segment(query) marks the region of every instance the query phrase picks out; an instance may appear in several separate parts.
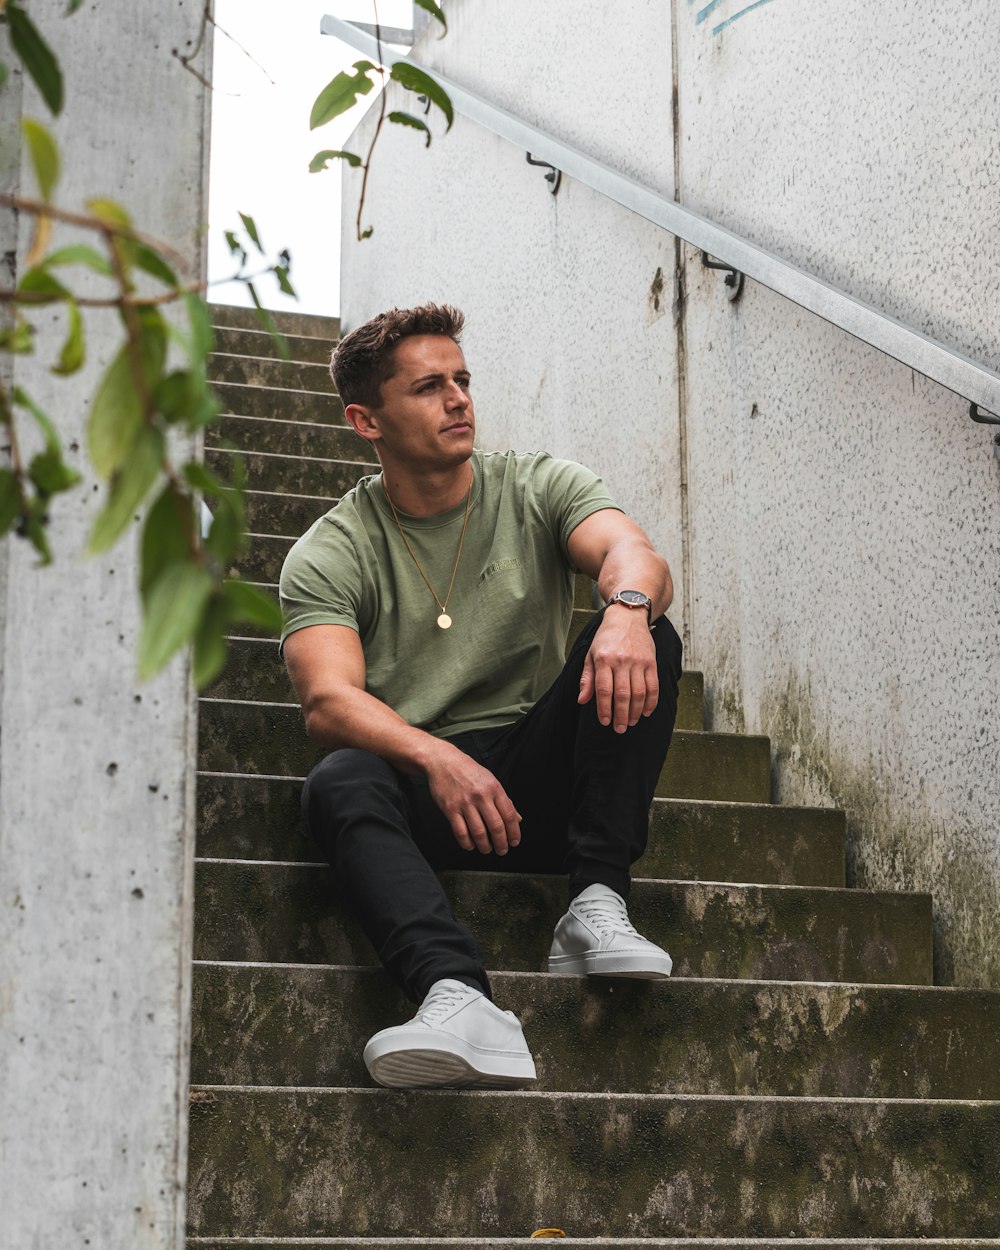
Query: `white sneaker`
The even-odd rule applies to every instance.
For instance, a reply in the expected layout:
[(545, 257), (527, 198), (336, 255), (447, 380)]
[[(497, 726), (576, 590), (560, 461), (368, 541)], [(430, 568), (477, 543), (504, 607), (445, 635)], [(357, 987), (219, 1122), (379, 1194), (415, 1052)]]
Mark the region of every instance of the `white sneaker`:
[(568, 911), (557, 923), (547, 964), (547, 971), (574, 974), (659, 979), (669, 977), (673, 961), (667, 952), (641, 936), (630, 922), (624, 900), (616, 892), (601, 884), (593, 884), (582, 891), (571, 903)]
[(500, 1010), (480, 991), (456, 980), (444, 979), (433, 983), (415, 1017), (409, 1023), (380, 1031), (369, 1040), (364, 1051), (364, 1061), (372, 1078), (380, 1085), (395, 1088), (516, 1088), (536, 1079), (535, 1067), (518, 1020), (512, 1012)]

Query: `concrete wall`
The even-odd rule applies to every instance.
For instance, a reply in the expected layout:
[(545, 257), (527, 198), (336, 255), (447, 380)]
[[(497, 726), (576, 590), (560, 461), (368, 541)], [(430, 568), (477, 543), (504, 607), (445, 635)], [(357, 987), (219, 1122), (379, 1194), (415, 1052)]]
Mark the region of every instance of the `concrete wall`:
[[(775, 798), (846, 806), (854, 883), (935, 892), (939, 980), (1000, 987), (1000, 951), (994, 923), (1000, 901), (1000, 791), (995, 778), (1000, 725), (1000, 468), (986, 428), (972, 425), (961, 400), (751, 283), (735, 305), (698, 256), (571, 184), (553, 201), (516, 173), (524, 155), (459, 122), (426, 153), (393, 134), (369, 196), (373, 240), (343, 248), (342, 307), (346, 326), (393, 302), (449, 297), (471, 313), (467, 343), (487, 442), (525, 445), (535, 435), (601, 469), (623, 501), (652, 531), (674, 565), (690, 664), (705, 670), (713, 725), (769, 733), (775, 744)], [(445, 41), (423, 41), (415, 53), (462, 83), (705, 214), (994, 368), (1000, 367), (1000, 316), (996, 299), (999, 87), (991, 62), (996, 15), (986, 0), (960, 6), (919, 6), (908, 0), (830, 4), (628, 3), (608, 9), (456, 1)], [(663, 271), (658, 310), (650, 279)]]
[[(40, 357), (17, 361), (15, 377), (55, 419), (88, 482), (52, 506), (53, 567), (38, 569), (32, 552), (16, 537), (4, 541), (2, 652), (5, 675), (0, 711), (0, 1086), (4, 1090), (0, 1135), (0, 1245), (19, 1250), (179, 1247), (183, 1244), (193, 812), (194, 716), (187, 666), (180, 661), (156, 681), (140, 687), (134, 677), (138, 623), (134, 537), (105, 557), (86, 559), (82, 550), (102, 498), (82, 455), (87, 399), (120, 338), (115, 313), (87, 313), (88, 361), (82, 375), (60, 381), (47, 372), (59, 345), (59, 313), (32, 312), (42, 332)], [(64, 175), (58, 202), (73, 208), (95, 193), (121, 199), (140, 224), (201, 264), (199, 226), (205, 216), (206, 92), (169, 52), (197, 38), (202, 0), (184, 0), (168, 9), (116, 0), (64, 18), (64, 0), (32, 3), (31, 14), (48, 35), (65, 70), (68, 108), (55, 128), (63, 151)], [(18, 91), (0, 93), (4, 152), (16, 143), (20, 116)], [(30, 171), (5, 162), (6, 185), (32, 188)], [(46, 117), (32, 87), (24, 84), (24, 114)], [(22, 215), (16, 240), (22, 258), (30, 223)], [(210, 40), (196, 66), (207, 73)]]

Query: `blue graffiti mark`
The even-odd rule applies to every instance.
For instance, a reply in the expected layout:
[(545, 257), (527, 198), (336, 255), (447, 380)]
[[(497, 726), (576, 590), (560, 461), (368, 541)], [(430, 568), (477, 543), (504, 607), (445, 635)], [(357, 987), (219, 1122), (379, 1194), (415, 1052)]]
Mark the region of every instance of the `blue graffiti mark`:
[[(709, 0), (711, 1), (696, 14), (696, 24), (700, 24), (706, 20), (723, 2), (723, 0)], [(696, 0), (688, 0), (692, 3)]]
[[(711, 34), (715, 36), (747, 14), (771, 2), (771, 0), (755, 0), (755, 2), (745, 7), (724, 21), (712, 28)], [(707, 15), (722, 0), (713, 0), (702, 12)], [(701, 20), (701, 12), (697, 20)]]

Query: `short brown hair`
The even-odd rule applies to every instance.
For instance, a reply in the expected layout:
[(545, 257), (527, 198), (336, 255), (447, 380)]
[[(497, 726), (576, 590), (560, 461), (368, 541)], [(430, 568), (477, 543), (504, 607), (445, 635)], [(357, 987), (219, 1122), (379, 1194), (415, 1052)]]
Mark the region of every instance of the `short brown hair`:
[(357, 404), (373, 408), (381, 406), (381, 385), (394, 375), (393, 352), (403, 338), (418, 335), (444, 335), (458, 343), (464, 324), (464, 314), (454, 306), (429, 304), (408, 309), (393, 308), (378, 315), (352, 331), (342, 339), (332, 354), (330, 368), (338, 392), (344, 404)]

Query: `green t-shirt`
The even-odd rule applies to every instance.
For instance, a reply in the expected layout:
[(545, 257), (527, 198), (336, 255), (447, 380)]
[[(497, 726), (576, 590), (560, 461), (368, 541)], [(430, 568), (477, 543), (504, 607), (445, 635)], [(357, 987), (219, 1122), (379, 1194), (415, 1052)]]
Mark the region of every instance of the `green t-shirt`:
[[(282, 643), (293, 631), (319, 624), (345, 625), (358, 631), (366, 661), (366, 689), (411, 724), (443, 737), (515, 721), (537, 701), (561, 671), (572, 608), (574, 570), (566, 551), (567, 537), (580, 522), (598, 510), (616, 507), (601, 480), (583, 466), (544, 454), (484, 453), (474, 452), (472, 497), (462, 555), (448, 609), (454, 625), (445, 631), (436, 625), (439, 610), (397, 528), (379, 475), (364, 478), (294, 544), (284, 564), (279, 585), (284, 621)], [(443, 600), (451, 579), (466, 510), (465, 502), (448, 512), (422, 519), (399, 514), (407, 538), (437, 596)]]

